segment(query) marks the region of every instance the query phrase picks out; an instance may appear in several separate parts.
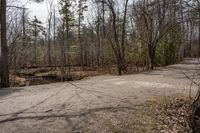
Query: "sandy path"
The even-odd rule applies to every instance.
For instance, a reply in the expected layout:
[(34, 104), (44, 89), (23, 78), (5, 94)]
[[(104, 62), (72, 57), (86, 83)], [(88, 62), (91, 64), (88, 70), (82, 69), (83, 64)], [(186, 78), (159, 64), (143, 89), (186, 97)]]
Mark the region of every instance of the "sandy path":
[[(134, 111), (138, 107), (147, 100), (160, 96), (166, 96), (179, 94), (188, 95), (190, 85), (190, 81), (185, 77), (184, 73), (190, 77), (192, 76), (198, 61), (195, 59), (187, 59), (184, 63), (173, 65), (157, 70), (133, 75), (117, 76), (111, 76), (109, 75), (94, 77), (85, 80), (68, 83), (59, 83), (46, 85), (6, 89), (0, 90), (0, 133), (34, 133), (39, 132), (43, 133), (47, 132), (64, 133), (97, 132), (101, 133), (106, 132), (133, 132), (133, 128), (127, 129), (123, 129), (120, 125), (129, 123), (129, 118)], [(192, 86), (193, 92), (196, 90), (196, 86)], [(200, 77), (195, 76), (196, 80)]]

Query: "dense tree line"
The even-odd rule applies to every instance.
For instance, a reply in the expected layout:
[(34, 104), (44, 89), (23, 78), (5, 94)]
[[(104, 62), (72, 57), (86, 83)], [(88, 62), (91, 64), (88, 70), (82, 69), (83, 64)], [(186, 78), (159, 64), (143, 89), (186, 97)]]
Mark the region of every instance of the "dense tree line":
[[(185, 57), (190, 57), (199, 56), (200, 52), (200, 7), (199, 0), (136, 0), (138, 1), (130, 0), (60, 0), (55, 9), (52, 0), (47, 0), (48, 10), (49, 15), (47, 19), (48, 25), (43, 24), (37, 17), (33, 18), (29, 18), (28, 10), (24, 7), (17, 7), (9, 0), (1, 0), (1, 59), (1, 87), (9, 87), (9, 69), (13, 69), (37, 67), (60, 67), (63, 77), (70, 74), (71, 67), (76, 66), (80, 66), (83, 70), (87, 67), (100, 67), (106, 69), (116, 64), (117, 72), (119, 75), (126, 73), (128, 68), (133, 67), (148, 69), (153, 69), (157, 66), (167, 65), (175, 63)], [(43, 2), (37, 0), (34, 2)]]

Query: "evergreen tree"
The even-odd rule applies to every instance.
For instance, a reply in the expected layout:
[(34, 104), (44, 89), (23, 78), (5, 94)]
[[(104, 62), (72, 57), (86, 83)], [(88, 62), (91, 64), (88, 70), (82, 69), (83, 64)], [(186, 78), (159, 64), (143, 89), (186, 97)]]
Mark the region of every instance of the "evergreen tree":
[(80, 48), (80, 59), (82, 68), (84, 69), (84, 47), (81, 42), (81, 28), (82, 22), (84, 19), (84, 14), (83, 16), (85, 10), (86, 12), (87, 9), (87, 5), (86, 4), (87, 0), (78, 0), (78, 11), (77, 9), (78, 15), (78, 41)]
[(42, 24), (42, 22), (38, 20), (36, 16), (35, 16), (33, 20), (31, 21), (30, 25), (30, 29), (29, 33), (30, 31), (30, 37), (32, 41), (33, 39), (34, 44), (33, 42), (34, 48), (34, 55), (35, 59), (34, 60), (36, 66), (37, 64), (37, 43), (39, 35), (40, 37), (45, 34), (45, 29)]

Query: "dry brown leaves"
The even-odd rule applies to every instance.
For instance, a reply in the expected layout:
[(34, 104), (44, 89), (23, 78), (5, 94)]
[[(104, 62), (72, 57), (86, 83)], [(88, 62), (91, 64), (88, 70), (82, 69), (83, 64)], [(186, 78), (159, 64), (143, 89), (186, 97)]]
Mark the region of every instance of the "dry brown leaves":
[(155, 116), (157, 129), (162, 133), (190, 133), (191, 131), (189, 125), (189, 119), (191, 108), (190, 104), (191, 106), (192, 101), (188, 99), (181, 97), (166, 97), (168, 98), (161, 99), (159, 103), (155, 105)]

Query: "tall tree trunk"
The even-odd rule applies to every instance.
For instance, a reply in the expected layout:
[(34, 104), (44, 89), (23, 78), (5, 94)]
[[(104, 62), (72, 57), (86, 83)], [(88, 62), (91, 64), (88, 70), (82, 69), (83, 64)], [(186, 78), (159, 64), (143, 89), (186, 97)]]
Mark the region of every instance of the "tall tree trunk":
[(65, 32), (65, 23), (63, 20), (63, 23), (61, 31), (61, 34), (62, 38), (61, 36), (60, 49), (61, 54), (60, 57), (61, 68), (60, 66), (61, 74), (61, 81), (65, 81), (64, 80), (66, 76), (66, 70), (65, 72), (66, 68), (65, 70), (66, 66), (66, 60), (65, 47), (64, 49), (65, 43), (65, 34), (64, 36)]
[(35, 21), (34, 23), (34, 61), (36, 67), (37, 65), (37, 25)]
[(81, 11), (79, 11), (78, 20), (78, 41), (80, 49), (80, 63), (83, 70), (84, 70), (84, 58), (83, 47), (81, 41)]
[(121, 64), (122, 62), (120, 46), (118, 35), (117, 26), (116, 21), (117, 23), (117, 17), (115, 11), (114, 6), (112, 2), (113, 1), (107, 1), (109, 2), (109, 6), (112, 16), (112, 26), (114, 34), (114, 39), (115, 45), (111, 43), (112, 51), (113, 49), (117, 65), (118, 73), (118, 75), (121, 75), (122, 74), (122, 70), (121, 68), (122, 64)]
[[(54, 48), (53, 53), (53, 58), (55, 58), (55, 53), (56, 39), (56, 19), (55, 12), (55, 8), (54, 6), (53, 13), (53, 50)], [(54, 65), (55, 67), (57, 63), (54, 61)]]
[(181, 41), (182, 39), (183, 51), (183, 57), (186, 57), (186, 45), (185, 36), (185, 32), (184, 19), (183, 5), (183, 1), (181, 0), (180, 0), (180, 4), (181, 8), (180, 6), (181, 20), (181, 27), (182, 33), (182, 37)]
[(156, 49), (152, 47), (155, 46), (151, 44), (150, 46), (149, 44), (149, 51), (150, 65), (150, 70), (154, 70), (154, 62), (156, 50)]
[(0, 70), (1, 68), (1, 76), (0, 74), (1, 78), (0, 80), (1, 82), (1, 88), (8, 87), (9, 87), (9, 73), (8, 58), (8, 48), (7, 43), (6, 28), (6, 0), (1, 0), (1, 16), (0, 14), (1, 20), (0, 19), (1, 23), (1, 59), (0, 61), (1, 65)]
[(198, 33), (199, 38), (198, 45), (199, 43), (198, 56), (199, 58), (200, 56), (200, 4), (199, 0), (198, 1), (198, 12), (199, 18), (198, 29), (199, 35)]
[(128, 2), (130, 0), (126, 0), (125, 2), (125, 6), (123, 19), (122, 32), (121, 47), (122, 62), (122, 69), (125, 70), (126, 69), (125, 66), (125, 45), (124, 47), (125, 43), (126, 29), (126, 18), (127, 14)]
[(25, 20), (25, 8), (23, 8), (22, 20), (23, 24), (23, 47), (25, 47), (26, 39), (26, 33)]
[(122, 75), (123, 67), (123, 61), (121, 57), (121, 56), (116, 57), (118, 58), (117, 61), (117, 65), (118, 75)]
[(48, 27), (49, 25), (48, 30), (48, 52), (47, 50), (48, 56), (48, 66), (51, 67), (51, 34), (50, 36), (51, 32), (51, 15), (48, 22), (49, 22), (49, 23)]
[(100, 10), (98, 5), (98, 10), (97, 23), (97, 39), (98, 43), (97, 52), (97, 65), (100, 66), (100, 62), (101, 50), (101, 44), (100, 31)]
[(102, 38), (101, 53), (101, 66), (103, 67), (105, 65), (104, 62), (104, 47), (106, 43), (105, 41), (106, 39), (106, 33), (105, 18), (105, 0), (102, 0), (102, 25), (103, 23), (102, 27), (103, 25), (102, 30)]

